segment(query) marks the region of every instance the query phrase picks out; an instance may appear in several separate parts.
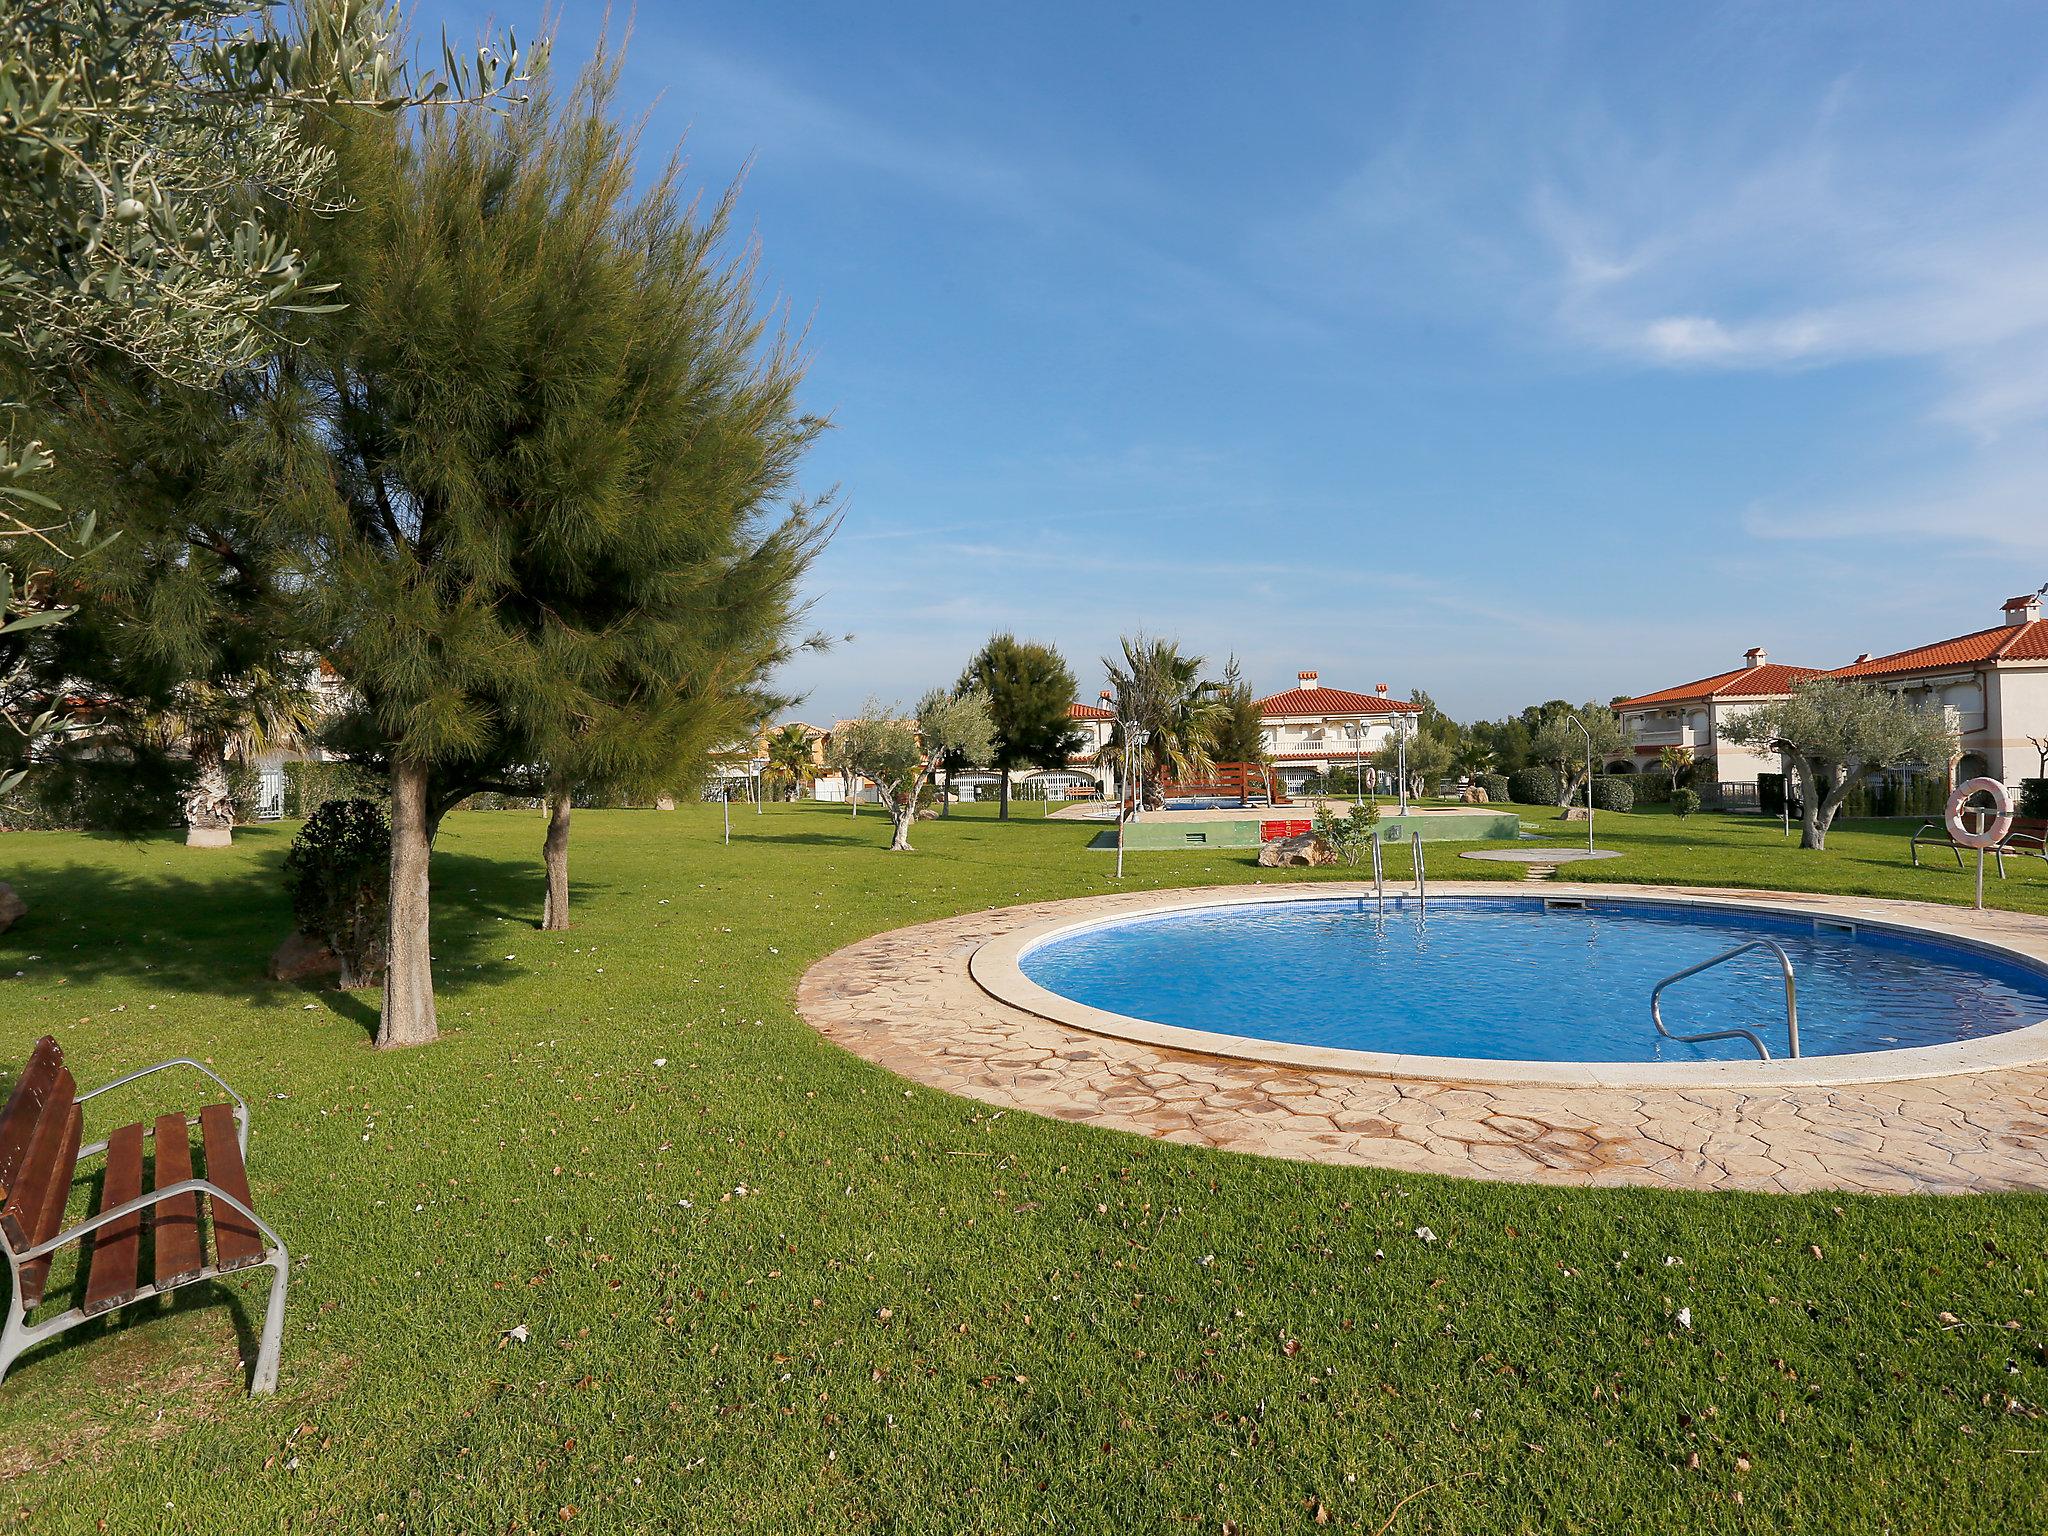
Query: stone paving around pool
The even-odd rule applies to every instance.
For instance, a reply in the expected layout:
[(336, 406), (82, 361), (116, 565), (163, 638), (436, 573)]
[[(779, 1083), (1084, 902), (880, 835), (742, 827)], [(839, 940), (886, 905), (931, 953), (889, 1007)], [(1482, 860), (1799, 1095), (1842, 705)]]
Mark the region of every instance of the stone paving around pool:
[[(1947, 1192), (2048, 1189), (2048, 1066), (2009, 1067), (1964, 1075), (1838, 1087), (1653, 1089), (1493, 1085), (1380, 1077), (1196, 1055), (1095, 1035), (997, 1001), (971, 978), (968, 958), (984, 942), (1055, 917), (1095, 917), (1152, 905), (1174, 893), (1151, 891), (982, 912), (893, 931), (849, 946), (814, 964), (799, 984), (798, 1011), (827, 1038), (907, 1079), (982, 1102), (1175, 1141), (1312, 1161), (1535, 1183), (1772, 1191)], [(1938, 917), (1943, 926), (2048, 958), (2048, 920), (1872, 899), (1747, 892), (1774, 901), (1907, 923)], [(1644, 887), (1558, 885), (1550, 893), (1621, 897)]]

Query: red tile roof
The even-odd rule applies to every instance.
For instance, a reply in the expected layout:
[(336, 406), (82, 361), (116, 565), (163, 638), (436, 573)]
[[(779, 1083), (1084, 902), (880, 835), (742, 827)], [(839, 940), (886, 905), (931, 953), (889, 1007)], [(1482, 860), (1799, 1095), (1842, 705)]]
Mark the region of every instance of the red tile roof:
[(1793, 684), (1823, 675), (1822, 669), (1771, 663), (1760, 667), (1744, 667), (1621, 701), (1615, 709), (1628, 709), (1653, 705), (1705, 701), (1712, 698), (1767, 697), (1789, 694)]
[(1077, 702), (1070, 705), (1070, 718), (1081, 720), (1112, 720), (1116, 718), (1112, 710)]
[(1313, 689), (1299, 688), (1259, 699), (1256, 705), (1263, 716), (1283, 716), (1343, 717), (1369, 714), (1420, 713), (1421, 706), (1412, 702), (1378, 695), (1361, 694), (1324, 685)]
[(1850, 664), (1826, 675), (1834, 678), (1865, 679), (1969, 667), (1997, 661), (2048, 661), (2048, 621), (2037, 620), (2017, 625), (2000, 625), (1943, 641)]

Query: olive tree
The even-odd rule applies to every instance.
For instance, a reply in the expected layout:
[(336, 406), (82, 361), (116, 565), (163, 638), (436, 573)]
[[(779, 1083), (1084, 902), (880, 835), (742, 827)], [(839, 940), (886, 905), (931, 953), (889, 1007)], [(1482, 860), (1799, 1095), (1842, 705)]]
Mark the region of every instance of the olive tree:
[(1822, 678), (1796, 684), (1788, 698), (1760, 705), (1721, 727), (1727, 741), (1784, 753), (1798, 779), (1802, 790), (1802, 848), (1825, 849), (1828, 830), (1848, 795), (1868, 772), (1912, 766), (1947, 770), (1957, 751), (1957, 734), (1939, 706), (1913, 704), (1902, 693), (1871, 683)]
[(1556, 771), (1559, 788), (1558, 806), (1562, 809), (1571, 806), (1587, 785), (1589, 772), (1596, 771), (1600, 763), (1617, 754), (1628, 752), (1633, 746), (1632, 732), (1612, 709), (1591, 701), (1575, 709), (1565, 706), (1547, 707), (1533, 735), (1531, 757)]
[(956, 693), (934, 688), (921, 698), (912, 719), (871, 701), (835, 744), (845, 743), (843, 760), (850, 771), (875, 780), (894, 823), (889, 851), (914, 851), (910, 839), (920, 795), (950, 755), (974, 764), (988, 760), (995, 732), (986, 696), (975, 689)]

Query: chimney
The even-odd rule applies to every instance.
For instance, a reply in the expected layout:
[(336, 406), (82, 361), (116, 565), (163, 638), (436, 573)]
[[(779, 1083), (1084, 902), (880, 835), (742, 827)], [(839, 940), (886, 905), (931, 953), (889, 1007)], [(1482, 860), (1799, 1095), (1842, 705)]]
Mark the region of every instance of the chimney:
[(1750, 648), (1745, 654), (1745, 669), (1757, 669), (1766, 665), (1768, 661), (1768, 653), (1766, 649), (1760, 646)]
[(1298, 684), (1300, 689), (1307, 691), (1317, 690), (1320, 686), (1317, 672), (1313, 670), (1305, 670), (1298, 673)]
[(2002, 613), (2003, 623), (2007, 626), (2016, 626), (2041, 620), (2041, 599), (2038, 593), (2014, 597), (2004, 603)]
[(1385, 682), (1376, 684), (1376, 695), (1384, 699), (1389, 694), (1389, 687)]
[(1866, 651), (1857, 655), (1853, 664), (1859, 665), (1863, 663), (1868, 662), (1871, 658), (1871, 653)]

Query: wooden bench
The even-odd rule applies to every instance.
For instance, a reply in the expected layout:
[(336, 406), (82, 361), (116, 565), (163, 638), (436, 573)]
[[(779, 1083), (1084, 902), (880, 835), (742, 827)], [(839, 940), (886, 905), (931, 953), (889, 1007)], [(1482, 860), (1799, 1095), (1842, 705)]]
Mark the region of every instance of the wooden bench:
[[(2016, 857), (2037, 856), (2048, 860), (2048, 839), (2037, 833), (2015, 829), (2000, 843), (1984, 850), (1994, 858), (1999, 879), (2006, 877), (2005, 859), (2008, 852)], [(1908, 842), (1912, 866), (1920, 868), (1919, 851), (1923, 845), (1953, 850), (1959, 868), (1965, 867), (1965, 845), (1956, 842), (1944, 823), (1928, 822), (1922, 824)]]
[[(289, 1263), (286, 1247), (253, 1210), (246, 1171), (247, 1104), (210, 1069), (185, 1057), (161, 1063), (80, 1094), (54, 1038), (37, 1041), (0, 1114), (0, 1242), (13, 1282), (0, 1340), (0, 1381), (22, 1352), (93, 1317), (237, 1270), (268, 1264), (274, 1271), (251, 1387), (252, 1394), (275, 1391)], [(99, 1142), (81, 1147), (84, 1102), (175, 1065), (192, 1068), (217, 1084), (234, 1102), (207, 1105), (193, 1118), (178, 1111), (120, 1127)], [(65, 1312), (30, 1325), (26, 1319), (43, 1300), (53, 1253), (74, 1241), (81, 1243), (82, 1300)], [(104, 1154), (104, 1177), (97, 1213), (60, 1231), (79, 1161)], [(203, 1175), (194, 1177), (191, 1129), (198, 1127)], [(209, 1264), (202, 1229), (202, 1195), (213, 1249)], [(141, 1261), (147, 1234), (152, 1260), (147, 1277)], [(154, 1151), (145, 1190), (145, 1143)]]

